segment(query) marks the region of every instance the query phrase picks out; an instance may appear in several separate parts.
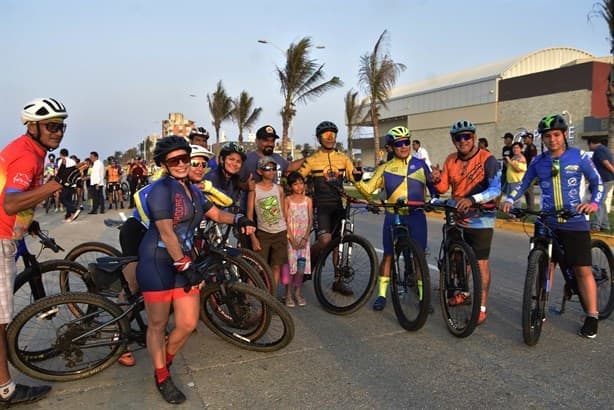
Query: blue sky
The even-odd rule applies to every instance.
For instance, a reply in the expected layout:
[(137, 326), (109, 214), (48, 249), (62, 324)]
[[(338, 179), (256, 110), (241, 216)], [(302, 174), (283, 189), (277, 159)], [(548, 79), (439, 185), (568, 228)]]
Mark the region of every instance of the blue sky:
[[(304, 36), (311, 36), (314, 44), (326, 46), (313, 51), (312, 56), (323, 63), (328, 77), (338, 75), (345, 85), (306, 105), (299, 105), (293, 132), (296, 143), (314, 143), (314, 127), (321, 120), (332, 120), (340, 126), (340, 140), (344, 142), (346, 135), (343, 125), (344, 97), (349, 88), (358, 89), (357, 79), (360, 57), (371, 50), (383, 29), (389, 30), (389, 50), (394, 60), (407, 66), (397, 84), (403, 84), (556, 46), (576, 47), (601, 57), (610, 53), (606, 24), (598, 17), (587, 20), (595, 1), (585, 0), (395, 1), (380, 0), (328, 1), (314, 0), (307, 2), (261, 0), (257, 2), (242, 2), (112, 0), (102, 1), (72, 0), (3, 0), (0, 16), (0, 51), (2, 58), (0, 73), (0, 146), (24, 132), (18, 116), (24, 103), (36, 97), (53, 96), (64, 102), (69, 110), (69, 126), (62, 145), (81, 157), (96, 149), (103, 157), (135, 146), (147, 134), (160, 131), (160, 122), (168, 117), (168, 112), (180, 112), (213, 132), (205, 99), (221, 79), (230, 97), (236, 97), (245, 89), (263, 109), (258, 125), (271, 124), (281, 133), (280, 111), (282, 100), (274, 70), (283, 64), (283, 54), (277, 47), (257, 43), (257, 39), (265, 39), (284, 49)], [(238, 134), (237, 126), (230, 121), (222, 125), (230, 139)]]

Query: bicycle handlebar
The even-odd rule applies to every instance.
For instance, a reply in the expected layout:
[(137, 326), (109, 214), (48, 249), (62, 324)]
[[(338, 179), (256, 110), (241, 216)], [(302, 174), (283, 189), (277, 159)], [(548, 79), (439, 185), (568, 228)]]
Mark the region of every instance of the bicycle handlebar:
[(60, 251), (64, 251), (64, 249), (55, 242), (55, 239), (50, 237), (41, 231), (40, 224), (36, 221), (32, 221), (28, 229), (28, 233), (29, 233), (38, 237), (44, 248), (50, 248), (54, 253), (58, 253)]
[(566, 209), (559, 210), (555, 211), (534, 211), (529, 209), (523, 208), (512, 208), (509, 213), (515, 217), (519, 218), (524, 217), (528, 215), (533, 215), (541, 217), (545, 217), (550, 216), (560, 217), (564, 219), (569, 219), (579, 214), (576, 212)]

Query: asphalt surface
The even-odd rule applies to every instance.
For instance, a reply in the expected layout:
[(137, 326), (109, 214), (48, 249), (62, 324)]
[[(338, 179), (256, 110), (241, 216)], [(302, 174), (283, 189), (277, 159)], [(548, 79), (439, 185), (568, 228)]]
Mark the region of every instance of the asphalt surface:
[[(259, 353), (240, 349), (223, 341), (201, 325), (175, 359), (172, 370), (173, 379), (189, 398), (180, 406), (166, 405), (155, 387), (152, 368), (145, 350), (134, 351), (137, 366), (129, 368), (117, 364), (95, 376), (74, 382), (54, 383), (51, 394), (40, 402), (19, 407), (23, 409), (108, 409), (179, 408), (190, 409), (213, 408), (296, 409), (452, 408), (613, 408), (614, 392), (608, 378), (613, 375), (614, 363), (611, 346), (614, 329), (612, 319), (600, 322), (600, 333), (596, 340), (582, 339), (575, 335), (581, 321), (581, 311), (575, 303), (564, 316), (550, 315), (539, 345), (530, 348), (523, 343), (520, 322), (522, 280), (526, 265), (527, 239), (523, 234), (501, 229), (496, 232), (493, 248), (500, 249), (492, 262), (498, 272), (497, 280), (493, 285), (488, 320), (467, 339), (457, 339), (448, 332), (442, 319), (437, 294), (433, 293), (435, 310), (422, 330), (408, 333), (399, 326), (390, 303), (383, 312), (375, 312), (367, 305), (353, 315), (336, 317), (320, 309), (310, 281), (303, 289), (308, 306), (291, 309), (296, 328), (294, 341), (283, 350), (272, 353)], [(117, 245), (117, 230), (103, 227), (102, 218), (117, 215), (115, 210), (102, 215), (83, 215), (73, 223), (63, 224), (59, 214), (40, 215), (37, 219), (66, 250), (82, 242), (95, 240)], [(356, 223), (375, 245), (382, 222), (376, 217), (370, 216)], [(434, 249), (442, 222), (429, 220), (429, 248)], [(20, 382), (40, 383), (14, 371), (14, 379)], [(438, 282), (438, 274), (431, 269), (433, 286)], [(55, 256), (47, 251), (40, 258), (51, 258)]]

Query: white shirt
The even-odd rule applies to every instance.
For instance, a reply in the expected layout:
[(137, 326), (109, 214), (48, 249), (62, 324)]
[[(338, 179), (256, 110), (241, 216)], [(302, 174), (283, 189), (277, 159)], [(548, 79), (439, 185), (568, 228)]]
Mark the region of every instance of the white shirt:
[(425, 148), (421, 147), (416, 151), (414, 151), (414, 156), (418, 158), (423, 159), (426, 163), (426, 164), (430, 169), (431, 165), (431, 164), (428, 153)]
[(103, 163), (98, 158), (93, 164), (90, 178), (90, 182), (92, 186), (95, 185), (104, 185), (104, 178), (105, 172)]

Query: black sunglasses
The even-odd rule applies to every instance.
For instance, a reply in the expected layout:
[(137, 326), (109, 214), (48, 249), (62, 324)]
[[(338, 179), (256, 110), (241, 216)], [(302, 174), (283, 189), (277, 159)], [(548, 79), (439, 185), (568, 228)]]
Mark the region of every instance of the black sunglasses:
[(458, 134), (454, 136), (454, 138), (455, 142), (459, 142), (462, 140), (466, 141), (472, 139), (473, 137), (473, 135), (469, 133), (465, 133), (461, 134)]
[(404, 139), (402, 140), (394, 141), (393, 146), (394, 144), (394, 147), (398, 148), (411, 145), (410, 144), (410, 140), (408, 139)]
[(50, 123), (45, 123), (43, 124), (48, 132), (53, 133), (59, 132), (57, 131), (65, 132), (67, 125), (64, 123), (52, 122), (48, 122)]
[(266, 171), (275, 171), (277, 170), (277, 166), (273, 165), (268, 165), (261, 167), (261, 170)]
[(188, 164), (190, 162), (190, 158), (189, 154), (184, 154), (169, 158), (165, 159), (165, 163), (169, 166), (173, 167), (178, 166), (180, 162), (184, 164)]

